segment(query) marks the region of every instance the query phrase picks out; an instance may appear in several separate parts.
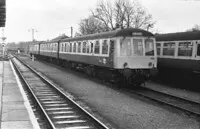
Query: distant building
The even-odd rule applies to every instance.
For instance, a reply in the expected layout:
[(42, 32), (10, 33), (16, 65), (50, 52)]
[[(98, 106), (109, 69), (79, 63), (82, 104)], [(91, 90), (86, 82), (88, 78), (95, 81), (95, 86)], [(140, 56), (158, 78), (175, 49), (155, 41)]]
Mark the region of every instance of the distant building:
[(62, 39), (69, 38), (69, 37), (64, 34), (61, 35), (57, 37), (52, 39), (51, 41), (54, 41)]

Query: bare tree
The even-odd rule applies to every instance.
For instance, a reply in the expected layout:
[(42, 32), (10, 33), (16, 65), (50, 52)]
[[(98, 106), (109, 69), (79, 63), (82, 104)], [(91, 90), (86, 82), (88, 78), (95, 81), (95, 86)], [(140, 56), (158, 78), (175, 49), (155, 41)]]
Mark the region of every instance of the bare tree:
[(114, 14), (112, 4), (108, 2), (103, 2), (105, 1), (101, 0), (98, 4), (94, 11), (91, 11), (92, 15), (99, 20), (104, 23), (104, 24), (108, 30), (113, 30), (114, 28)]
[(114, 26), (116, 23), (120, 25), (122, 27), (128, 28), (129, 27), (139, 28), (146, 29), (153, 28), (155, 23), (152, 19), (152, 15), (148, 14), (146, 11), (137, 0), (129, 1), (131, 0), (116, 0), (113, 6), (111, 3), (105, 2), (102, 0), (101, 0), (97, 6), (93, 12), (92, 10), (92, 15), (96, 18), (103, 22), (109, 29), (109, 30), (113, 30), (115, 28)]
[(84, 35), (86, 34), (90, 34), (105, 31), (113, 30), (117, 28), (116, 26), (123, 28), (127, 28), (131, 27), (144, 29), (148, 30), (153, 28), (155, 23), (152, 18), (152, 15), (148, 14), (146, 11), (137, 0), (115, 0), (114, 5), (107, 1), (101, 0), (100, 0), (94, 10), (91, 10), (92, 15), (85, 19), (82, 19), (79, 25), (80, 31), (80, 33)]
[(79, 25), (79, 29), (81, 34), (83, 35), (97, 33), (105, 31), (108, 31), (106, 27), (102, 22), (97, 19), (96, 19), (92, 16), (87, 17), (89, 18), (82, 19)]
[(187, 31), (200, 31), (200, 25), (195, 24), (193, 28), (186, 30)]

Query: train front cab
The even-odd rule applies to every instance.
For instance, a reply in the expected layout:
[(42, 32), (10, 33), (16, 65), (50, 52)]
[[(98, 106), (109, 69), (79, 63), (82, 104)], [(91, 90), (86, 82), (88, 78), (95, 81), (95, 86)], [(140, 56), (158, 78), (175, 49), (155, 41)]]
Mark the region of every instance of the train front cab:
[(122, 37), (118, 38), (116, 45), (115, 54), (116, 52), (114, 59), (114, 67), (120, 70), (127, 83), (129, 80), (134, 81), (129, 83), (139, 85), (146, 81), (150, 76), (156, 76), (158, 71), (156, 67), (157, 67), (157, 55), (156, 48), (155, 39), (153, 36), (149, 37), (139, 36), (132, 36), (128, 37)]

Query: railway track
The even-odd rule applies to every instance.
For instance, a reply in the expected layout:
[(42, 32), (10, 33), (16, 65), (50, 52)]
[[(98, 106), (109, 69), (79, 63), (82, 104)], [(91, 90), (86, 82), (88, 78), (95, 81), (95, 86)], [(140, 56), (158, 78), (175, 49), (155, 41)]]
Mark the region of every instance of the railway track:
[(39, 107), (42, 114), (45, 118), (48, 124), (48, 128), (57, 129), (108, 129), (110, 128), (96, 118), (91, 114), (70, 98), (65, 95), (62, 91), (57, 88), (34, 70), (25, 64), (24, 64), (15, 58), (12, 58), (12, 64), (13, 62), (15, 68), (21, 77), (20, 77), (28, 88), (31, 95)]
[(185, 98), (183, 98), (169, 94), (154, 90), (153, 90), (145, 87), (141, 87), (135, 90), (132, 90), (131, 93), (133, 93), (150, 99), (167, 105), (177, 108), (184, 111), (192, 114), (198, 116), (200, 116), (200, 102), (193, 101)]

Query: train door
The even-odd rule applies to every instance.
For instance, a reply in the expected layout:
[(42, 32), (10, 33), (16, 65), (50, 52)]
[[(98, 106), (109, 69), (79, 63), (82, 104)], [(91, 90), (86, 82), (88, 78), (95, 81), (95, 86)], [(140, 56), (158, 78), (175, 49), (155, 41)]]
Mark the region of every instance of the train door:
[(200, 60), (200, 42), (198, 43), (197, 44), (197, 51), (196, 55), (198, 55), (196, 57), (199, 62)]
[(194, 72), (200, 74), (200, 41), (198, 41), (196, 45), (197, 45), (196, 48), (197, 48), (196, 51), (196, 62), (197, 60), (195, 68), (196, 70), (195, 71), (197, 72)]

